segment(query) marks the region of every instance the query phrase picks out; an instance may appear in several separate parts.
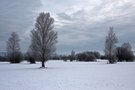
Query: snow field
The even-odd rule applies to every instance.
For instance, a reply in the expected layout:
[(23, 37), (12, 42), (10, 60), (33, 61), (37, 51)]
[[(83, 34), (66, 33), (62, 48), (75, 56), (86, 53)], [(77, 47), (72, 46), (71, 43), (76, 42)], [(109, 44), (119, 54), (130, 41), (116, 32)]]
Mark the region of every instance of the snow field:
[(73, 62), (53, 61), (49, 61), (45, 64), (47, 65), (47, 69), (39, 69), (40, 65), (40, 63), (34, 64), (29, 64), (25, 62), (24, 62), (20, 64), (12, 64), (0, 62), (0, 90), (135, 90), (135, 62), (120, 62), (116, 64), (106, 64), (106, 61), (102, 62), (98, 61), (99, 62)]

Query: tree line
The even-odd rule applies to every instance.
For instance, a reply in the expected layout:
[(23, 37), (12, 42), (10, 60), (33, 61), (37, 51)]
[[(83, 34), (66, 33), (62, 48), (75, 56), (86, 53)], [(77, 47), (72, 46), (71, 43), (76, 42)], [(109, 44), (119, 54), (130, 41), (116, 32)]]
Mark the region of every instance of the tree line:
[(118, 42), (118, 38), (113, 30), (113, 27), (110, 27), (107, 35), (105, 39), (105, 47), (104, 51), (105, 55), (100, 55), (100, 53), (99, 52), (95, 52), (87, 51), (75, 54), (75, 51), (71, 51), (71, 54), (69, 55), (63, 55), (57, 56), (57, 59), (60, 59), (65, 61), (69, 60), (70, 61), (75, 61), (73, 60), (78, 61), (96, 61), (96, 59), (104, 59), (108, 60), (108, 63), (111, 64), (117, 63), (118, 61), (120, 62), (124, 61), (129, 62), (134, 61), (135, 57), (133, 52), (132, 47), (130, 44), (131, 43), (126, 42), (124, 43), (120, 46), (116, 46), (116, 45)]
[(110, 28), (107, 35), (105, 39), (105, 50), (104, 48), (105, 56), (99, 54), (101, 53), (97, 52), (85, 51), (86, 52), (74, 53), (76, 52), (72, 50), (70, 55), (55, 55), (57, 39), (58, 36), (56, 31), (54, 31), (54, 17), (53, 19), (50, 15), (50, 13), (46, 13), (42, 12), (43, 13), (40, 13), (36, 20), (35, 26), (33, 30), (31, 30), (31, 43), (26, 53), (24, 55), (20, 50), (20, 40), (19, 35), (15, 32), (12, 33), (7, 42), (6, 51), (7, 49), (6, 59), (12, 63), (20, 63), (23, 59), (27, 60), (31, 63), (35, 63), (37, 61), (41, 61), (41, 67), (44, 68), (45, 68), (45, 64), (47, 60), (52, 59), (61, 59), (65, 61), (69, 60), (72, 61), (76, 60), (77, 61), (96, 61), (96, 59), (108, 59), (109, 63), (112, 64), (117, 62), (118, 61), (132, 61), (134, 60), (134, 56), (131, 45), (127, 42), (128, 43), (123, 43), (122, 46), (116, 46), (117, 42), (118, 44), (118, 39), (116, 35), (113, 30), (113, 27), (110, 27)]

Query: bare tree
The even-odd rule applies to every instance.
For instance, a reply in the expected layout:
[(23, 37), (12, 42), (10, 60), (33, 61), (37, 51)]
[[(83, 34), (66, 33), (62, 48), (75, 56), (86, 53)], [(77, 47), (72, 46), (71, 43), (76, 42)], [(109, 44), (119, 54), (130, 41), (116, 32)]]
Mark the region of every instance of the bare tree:
[(105, 53), (105, 54), (108, 58), (109, 59), (109, 63), (113, 64), (114, 63), (116, 62), (116, 57), (115, 59), (116, 55), (116, 51), (115, 53), (116, 49), (116, 45), (115, 45), (118, 41), (118, 40), (113, 30), (113, 26), (112, 28), (111, 26), (107, 36), (106, 35), (105, 47), (105, 51), (104, 49)]
[(49, 13), (43, 13), (43, 12), (37, 17), (35, 27), (31, 32), (33, 34), (31, 35), (32, 39), (32, 49), (34, 49), (37, 53), (39, 59), (40, 59), (42, 63), (42, 67), (45, 67), (45, 63), (55, 51), (56, 50), (55, 45), (57, 42), (57, 32), (56, 32), (53, 30), (54, 26), (54, 20), (52, 17), (51, 18)]
[(12, 36), (8, 39), (7, 43), (7, 47), (6, 50), (7, 48), (7, 53), (8, 59), (9, 59), (11, 63), (19, 63), (21, 60), (22, 55), (20, 51), (20, 45), (19, 44), (20, 40), (18, 34), (15, 32), (14, 32), (10, 35)]

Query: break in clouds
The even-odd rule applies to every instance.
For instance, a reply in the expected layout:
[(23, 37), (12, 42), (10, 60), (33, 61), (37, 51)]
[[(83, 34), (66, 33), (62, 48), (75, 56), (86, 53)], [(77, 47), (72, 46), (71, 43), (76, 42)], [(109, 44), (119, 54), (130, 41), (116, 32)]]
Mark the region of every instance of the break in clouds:
[(71, 50), (74, 50), (78, 52), (81, 51), (90, 50), (103, 51), (105, 39), (105, 37), (110, 26), (113, 26), (115, 32), (118, 37), (119, 41), (119, 45), (120, 45), (125, 42), (129, 42), (132, 46), (134, 50), (135, 48), (135, 43), (134, 45), (135, 39), (134, 41), (135, 35), (135, 1), (133, 0), (69, 0), (67, 1), (61, 0), (13, 0), (15, 1), (9, 0), (1, 0), (0, 7), (0, 42), (0, 51), (5, 51), (5, 47), (7, 39), (8, 39), (11, 32), (16, 31), (20, 36), (22, 41), (21, 42), (21, 50), (25, 52), (27, 49), (29, 45), (30, 39), (29, 35), (32, 28), (34, 27), (35, 19), (39, 13), (40, 12), (50, 12), (51, 16), (55, 18), (55, 29), (58, 33), (58, 37), (57, 52), (60, 53), (70, 53)]

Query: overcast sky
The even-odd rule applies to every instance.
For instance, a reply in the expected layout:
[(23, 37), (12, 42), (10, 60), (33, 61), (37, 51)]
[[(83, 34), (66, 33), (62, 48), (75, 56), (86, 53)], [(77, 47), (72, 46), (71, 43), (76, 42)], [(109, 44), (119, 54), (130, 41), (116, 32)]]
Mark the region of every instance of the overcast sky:
[(110, 26), (113, 26), (115, 32), (118, 37), (119, 41), (118, 46), (125, 42), (129, 42), (132, 46), (134, 50), (135, 48), (135, 0), (0, 0), (0, 51), (5, 51), (6, 46), (6, 42), (10, 36), (10, 34), (14, 31), (18, 33), (21, 39), (21, 49), (23, 52), (27, 51), (28, 47), (30, 43), (30, 32), (34, 26), (35, 20), (39, 13), (42, 12), (50, 12), (51, 16), (55, 19), (55, 29), (58, 33), (57, 53), (60, 54), (67, 54), (71, 52), (71, 50), (73, 50), (77, 52), (89, 50), (92, 51), (98, 51), (102, 53), (104, 48), (105, 36), (106, 36)]

